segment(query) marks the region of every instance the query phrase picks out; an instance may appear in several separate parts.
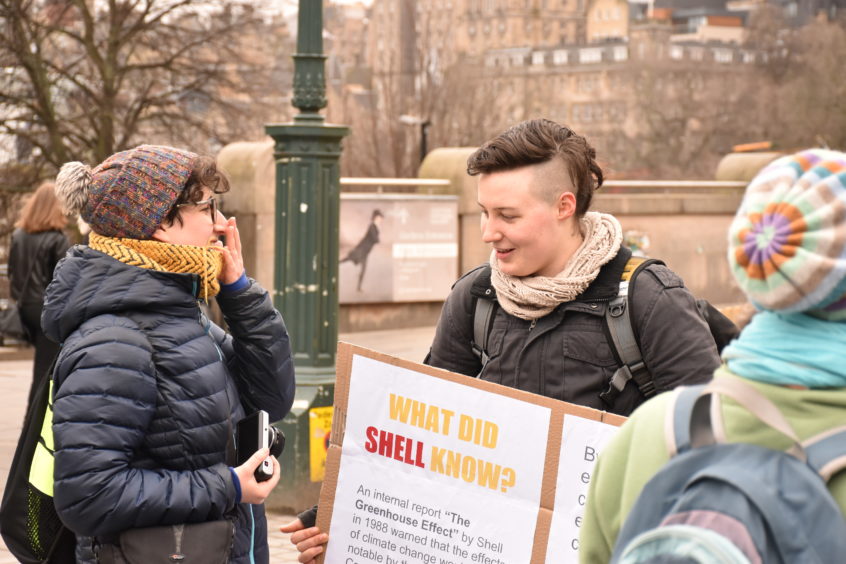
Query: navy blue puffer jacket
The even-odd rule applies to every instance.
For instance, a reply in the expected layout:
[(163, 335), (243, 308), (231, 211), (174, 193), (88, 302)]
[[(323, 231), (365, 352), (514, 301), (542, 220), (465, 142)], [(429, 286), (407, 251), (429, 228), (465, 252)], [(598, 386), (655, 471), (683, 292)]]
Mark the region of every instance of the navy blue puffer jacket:
[(216, 520), (228, 515), (236, 520), (236, 537), (231, 562), (268, 562), (267, 535), (263, 506), (235, 505), (236, 492), (227, 461), (227, 444), (237, 421), (254, 409), (265, 409), (274, 421), (286, 416), (294, 397), (294, 372), (288, 335), (280, 314), (273, 307), (266, 291), (252, 281), (246, 290), (217, 297), (231, 334), (206, 319), (194, 295), (199, 280), (195, 275), (157, 272), (127, 265), (88, 247), (74, 247), (59, 264), (45, 297), (42, 325), (49, 337), (63, 344), (54, 375), (55, 504), (61, 518), (78, 536), (108, 539), (130, 528)]

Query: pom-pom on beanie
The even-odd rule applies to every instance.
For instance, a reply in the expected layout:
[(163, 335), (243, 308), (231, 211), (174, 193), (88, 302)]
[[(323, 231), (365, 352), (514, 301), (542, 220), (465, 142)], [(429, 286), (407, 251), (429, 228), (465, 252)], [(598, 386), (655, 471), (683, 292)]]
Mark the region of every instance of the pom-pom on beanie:
[(846, 154), (829, 150), (813, 149), (778, 159), (763, 169), (750, 183), (729, 231), (729, 263), (737, 282), (753, 304), (760, 309), (785, 312), (804, 312), (830, 320), (846, 321)]
[(93, 231), (103, 236), (139, 239), (149, 239), (163, 221), (165, 216), (183, 190), (190, 175), (197, 155), (191, 152), (164, 146), (142, 145), (135, 148), (114, 154), (93, 169), (79, 162), (70, 162), (62, 166), (56, 180), (56, 192), (68, 212), (79, 213), (83, 220), (90, 225)]

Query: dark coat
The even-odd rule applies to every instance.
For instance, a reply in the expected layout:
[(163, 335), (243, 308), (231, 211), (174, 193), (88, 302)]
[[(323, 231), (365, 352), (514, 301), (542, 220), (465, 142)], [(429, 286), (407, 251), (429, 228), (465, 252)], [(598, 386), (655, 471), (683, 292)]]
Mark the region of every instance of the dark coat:
[[(19, 305), (34, 304), (41, 305), (44, 292), (52, 279), (55, 266), (68, 250), (70, 244), (64, 233), (58, 230), (54, 230), (32, 233), (19, 228), (13, 232), (9, 258), (8, 269), (11, 296)], [(31, 276), (27, 277), (31, 269)]]
[[(563, 303), (536, 323), (515, 317), (497, 306), (489, 340), (489, 361), (481, 375), (481, 379), (568, 402), (627, 415), (645, 399), (632, 381), (610, 407), (598, 395), (607, 388), (612, 375), (620, 365), (614, 355), (604, 328), (604, 315), (608, 302), (617, 295), (621, 274), (630, 253), (622, 251), (602, 268), (596, 280), (574, 301)], [(706, 323), (698, 313), (694, 299), (678, 276), (664, 266), (654, 264), (645, 268), (637, 277), (631, 302), (633, 323), (645, 363), (655, 380), (659, 392), (684, 384), (693, 384), (709, 380), (720, 361), (716, 346)], [(446, 301), (439, 321), (428, 361), (433, 366), (472, 376), (476, 376), (483, 367), (472, 351), (474, 299), (470, 290), (480, 269), (476, 269), (457, 281)]]
[(126, 529), (160, 525), (209, 521), (233, 514), (237, 528), (231, 562), (248, 563), (253, 550), (256, 562), (268, 562), (267, 534), (263, 506), (235, 505), (236, 491), (226, 458), (235, 423), (248, 411), (264, 408), (275, 422), (290, 410), (294, 394), (294, 372), (288, 335), (280, 314), (273, 307), (266, 291), (253, 281), (241, 292), (217, 297), (232, 335), (211, 322), (201, 313), (194, 292), (199, 280), (196, 275), (164, 273), (130, 266), (89, 248), (77, 246), (58, 265), (53, 283), (48, 287), (42, 323), (52, 338), (63, 343), (54, 375), (55, 504), (61, 519), (80, 536), (108, 539)]

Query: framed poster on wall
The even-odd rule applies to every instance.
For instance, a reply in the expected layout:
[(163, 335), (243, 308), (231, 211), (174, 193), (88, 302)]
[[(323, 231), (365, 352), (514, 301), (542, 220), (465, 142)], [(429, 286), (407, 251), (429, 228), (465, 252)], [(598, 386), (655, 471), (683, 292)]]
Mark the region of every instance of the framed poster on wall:
[(458, 201), (456, 196), (442, 196), (368, 193), (368, 194), (341, 194), (339, 246), (339, 302), (343, 303), (437, 301), (445, 299), (458, 274)]

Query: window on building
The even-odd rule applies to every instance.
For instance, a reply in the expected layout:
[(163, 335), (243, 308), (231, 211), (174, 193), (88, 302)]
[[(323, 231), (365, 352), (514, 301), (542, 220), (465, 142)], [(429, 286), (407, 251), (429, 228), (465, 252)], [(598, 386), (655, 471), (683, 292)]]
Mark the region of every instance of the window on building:
[(568, 51), (561, 49), (553, 51), (553, 63), (557, 65), (562, 65), (567, 64), (568, 60)]
[(790, 2), (785, 8), (785, 13), (788, 18), (795, 18), (798, 13), (798, 4), (795, 2)]
[(599, 76), (593, 75), (594, 76), (588, 75), (580, 78), (580, 91), (585, 92), (595, 92), (599, 85)]
[(674, 45), (670, 47), (669, 55), (671, 59), (678, 60), (683, 59), (684, 55), (684, 50), (682, 46)]
[(733, 54), (730, 49), (720, 48), (715, 48), (713, 51), (714, 60), (719, 63), (729, 63), (733, 62)]
[(755, 61), (755, 56), (754, 52), (748, 51), (744, 51), (742, 54), (742, 61), (745, 63), (754, 63)]
[(702, 61), (704, 58), (704, 49), (700, 47), (690, 47), (690, 58), (695, 61)]
[(627, 46), (615, 46), (613, 49), (613, 59), (616, 61), (626, 61), (628, 58), (628, 50)]
[(543, 65), (545, 61), (544, 52), (536, 51), (532, 53), (532, 64), (535, 65)]
[(698, 30), (701, 26), (707, 24), (707, 18), (704, 16), (699, 16), (697, 17), (691, 17), (688, 21), (687, 27), (689, 32), (694, 32)]
[(594, 63), (602, 61), (602, 48), (584, 48), (579, 50), (579, 62), (584, 64), (587, 63)]

